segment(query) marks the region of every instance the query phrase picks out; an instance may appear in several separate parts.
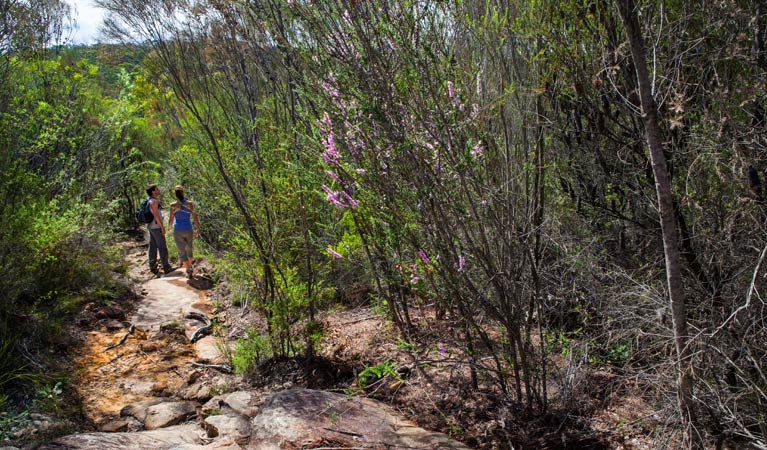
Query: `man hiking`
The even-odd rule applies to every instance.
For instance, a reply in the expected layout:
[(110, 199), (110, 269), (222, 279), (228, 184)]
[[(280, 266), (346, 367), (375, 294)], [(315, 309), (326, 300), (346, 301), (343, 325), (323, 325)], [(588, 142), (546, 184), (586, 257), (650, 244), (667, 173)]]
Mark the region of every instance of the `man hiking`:
[(152, 213), (154, 220), (148, 224), (149, 237), (148, 256), (148, 262), (150, 271), (157, 276), (161, 276), (159, 272), (157, 257), (158, 251), (164, 274), (168, 275), (176, 269), (170, 265), (168, 258), (168, 251), (165, 236), (165, 230), (159, 198), (161, 192), (159, 187), (153, 184), (147, 187), (146, 191), (149, 198), (149, 207)]

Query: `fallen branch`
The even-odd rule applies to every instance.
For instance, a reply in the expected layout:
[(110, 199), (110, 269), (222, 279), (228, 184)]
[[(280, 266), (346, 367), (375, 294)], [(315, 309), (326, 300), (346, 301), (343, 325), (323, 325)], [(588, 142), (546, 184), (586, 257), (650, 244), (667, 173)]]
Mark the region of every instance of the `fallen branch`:
[(190, 343), (194, 343), (201, 338), (207, 335), (211, 334), (212, 329), (212, 325), (208, 325), (199, 328), (194, 332), (190, 338)]
[(211, 323), (209, 318), (203, 314), (195, 311), (190, 311), (186, 316), (187, 319), (191, 319), (200, 321), (209, 325)]
[(133, 333), (135, 329), (135, 324), (131, 324), (128, 330), (122, 338), (115, 344), (108, 346), (103, 350), (106, 351), (119, 346), (123, 344), (127, 339), (129, 335), (133, 334)]
[(341, 325), (347, 325), (356, 323), (372, 319), (378, 318), (381, 317), (375, 314), (371, 314), (373, 315), (369, 315), (354, 319), (349, 320), (341, 323)]
[(358, 433), (332, 428), (327, 427), (323, 427), (323, 429), (340, 434), (345, 435), (356, 437), (363, 437), (363, 435)]
[(208, 363), (196, 362), (191, 362), (191, 365), (197, 367), (212, 368), (220, 371), (229, 374), (233, 373), (233, 368), (229, 364), (223, 363), (212, 364)]
[(192, 334), (190, 338), (190, 343), (194, 343), (201, 338), (211, 333), (212, 329), (212, 322), (209, 318), (202, 314), (192, 311), (187, 314), (186, 318), (200, 321), (206, 324), (205, 325), (195, 330)]

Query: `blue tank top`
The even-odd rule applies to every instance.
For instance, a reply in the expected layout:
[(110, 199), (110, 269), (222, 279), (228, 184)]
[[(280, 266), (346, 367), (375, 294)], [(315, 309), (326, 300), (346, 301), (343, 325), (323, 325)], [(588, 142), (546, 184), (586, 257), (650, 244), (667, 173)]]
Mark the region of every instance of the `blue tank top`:
[(193, 228), (191, 218), (191, 211), (186, 206), (186, 200), (183, 200), (180, 208), (175, 212), (174, 217), (174, 229), (183, 230), (192, 230)]

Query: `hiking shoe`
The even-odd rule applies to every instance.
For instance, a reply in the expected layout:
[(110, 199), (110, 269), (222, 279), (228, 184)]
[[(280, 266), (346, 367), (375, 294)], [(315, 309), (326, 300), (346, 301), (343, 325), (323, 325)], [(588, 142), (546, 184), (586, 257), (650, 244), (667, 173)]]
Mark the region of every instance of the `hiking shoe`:
[(167, 275), (171, 273), (176, 270), (176, 267), (171, 266), (167, 266), (163, 268), (163, 272)]
[(186, 277), (190, 279), (193, 277), (193, 270), (191, 266), (186, 269)]

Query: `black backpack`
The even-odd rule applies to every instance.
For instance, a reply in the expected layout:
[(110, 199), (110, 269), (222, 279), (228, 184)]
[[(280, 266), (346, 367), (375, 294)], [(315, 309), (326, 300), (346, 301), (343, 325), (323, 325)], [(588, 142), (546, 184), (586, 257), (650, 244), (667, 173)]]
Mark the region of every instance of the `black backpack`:
[(149, 203), (152, 197), (147, 197), (139, 206), (135, 213), (135, 218), (138, 223), (142, 224), (146, 224), (150, 223), (154, 221), (154, 216), (150, 208)]

